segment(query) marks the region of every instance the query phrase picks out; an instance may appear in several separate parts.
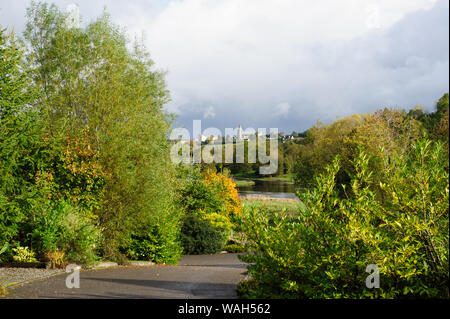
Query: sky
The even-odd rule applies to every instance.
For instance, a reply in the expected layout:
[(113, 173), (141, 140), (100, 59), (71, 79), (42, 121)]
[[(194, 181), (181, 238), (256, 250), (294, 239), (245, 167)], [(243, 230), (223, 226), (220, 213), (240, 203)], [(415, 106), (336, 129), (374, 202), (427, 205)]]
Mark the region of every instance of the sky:
[[(229, 127), (277, 128), (285, 132), (306, 130), (319, 120), (326, 123), (356, 113), (367, 113), (386, 107), (410, 109), (418, 105), (432, 111), (437, 100), (449, 90), (449, 0), (316, 0), (148, 0), (121, 1), (117, 0), (49, 0), (64, 9), (73, 4), (78, 5), (84, 26), (100, 15), (105, 7), (114, 22), (126, 28), (130, 38), (143, 35), (156, 69), (167, 72), (166, 79), (172, 101), (166, 105), (166, 110), (178, 115), (175, 125), (192, 129), (192, 120), (202, 120), (202, 128), (216, 127), (223, 131)], [(25, 12), (29, 0), (0, 0), (0, 25), (12, 27), (20, 34), (26, 25)]]

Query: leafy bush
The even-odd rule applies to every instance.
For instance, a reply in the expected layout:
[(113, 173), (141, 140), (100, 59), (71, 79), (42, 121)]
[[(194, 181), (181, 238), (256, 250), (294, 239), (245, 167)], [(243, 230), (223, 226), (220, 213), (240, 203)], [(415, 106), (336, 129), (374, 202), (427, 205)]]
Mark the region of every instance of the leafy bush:
[(145, 231), (141, 231), (136, 234), (132, 235), (126, 246), (122, 248), (126, 256), (132, 260), (145, 260), (152, 261), (156, 263), (160, 263), (173, 264), (177, 263), (181, 254), (181, 247), (178, 243), (178, 241), (171, 240), (170, 236), (167, 236), (167, 232), (163, 231), (161, 227), (153, 227), (152, 229)]
[[(338, 159), (328, 166), (325, 174), (318, 175), (314, 189), (298, 195), (304, 204), (298, 217), (293, 218), (280, 215), (269, 216), (264, 211), (250, 210), (244, 213), (244, 226), (254, 252), (242, 258), (251, 263), (248, 268), (252, 278), (252, 284), (241, 284), (240, 294), (262, 298), (350, 298), (449, 297), (449, 266), (448, 262), (449, 246), (449, 226), (448, 205), (449, 187), (448, 158), (442, 144), (425, 139), (417, 142), (407, 153), (384, 157), (386, 181), (380, 185), (381, 197), (374, 192), (372, 173), (369, 168), (369, 158), (361, 150), (353, 163), (355, 173), (351, 175), (350, 190), (336, 184), (336, 175), (340, 168)], [(381, 284), (379, 289), (367, 289), (364, 284), (368, 274), (365, 270), (368, 264), (375, 264), (379, 267)], [(349, 194), (345, 199), (339, 195), (343, 192)]]
[(35, 253), (28, 248), (30, 247), (18, 247), (13, 249), (14, 254), (13, 259), (14, 261), (19, 262), (30, 263), (37, 262), (37, 260), (35, 257)]
[(237, 253), (246, 252), (248, 251), (247, 247), (243, 244), (239, 243), (229, 243), (224, 246), (223, 249), (224, 250), (230, 253)]
[(184, 248), (184, 254), (212, 254), (220, 252), (226, 241), (228, 236), (224, 231), (213, 226), (210, 221), (194, 214), (185, 218), (181, 231), (181, 241)]
[(63, 268), (65, 264), (66, 264), (64, 260), (65, 254), (63, 251), (56, 250), (54, 251), (50, 251), (45, 254), (45, 257), (48, 262), (51, 269), (58, 268)]
[(185, 254), (206, 254), (215, 253), (221, 251), (229, 236), (232, 230), (235, 226), (232, 221), (238, 220), (241, 213), (241, 205), (235, 185), (229, 177), (223, 174), (217, 173), (210, 169), (203, 172), (194, 169), (188, 172), (187, 181), (181, 191), (181, 204), (185, 210), (185, 215), (181, 232), (181, 240)]
[(31, 234), (33, 242), (39, 249), (44, 256), (58, 251), (64, 253), (66, 261), (84, 264), (92, 264), (97, 260), (96, 251), (100, 234), (98, 230), (91, 219), (84, 217), (72, 206), (66, 201), (51, 201), (39, 211), (35, 212), (31, 225), (33, 229)]
[(214, 185), (217, 189), (217, 194), (220, 199), (225, 203), (225, 208), (224, 206), (226, 216), (230, 217), (237, 216), (241, 215), (241, 203), (239, 198), (239, 194), (237, 190), (236, 185), (232, 179), (228, 176), (228, 172), (226, 169), (223, 174), (217, 173), (209, 168), (203, 173), (206, 185)]

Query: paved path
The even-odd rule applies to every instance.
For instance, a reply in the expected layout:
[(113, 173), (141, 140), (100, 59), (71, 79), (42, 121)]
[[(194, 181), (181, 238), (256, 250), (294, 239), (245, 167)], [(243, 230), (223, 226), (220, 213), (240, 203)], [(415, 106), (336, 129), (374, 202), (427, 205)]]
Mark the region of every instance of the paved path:
[(67, 289), (65, 282), (67, 274), (56, 275), (46, 279), (40, 280), (10, 289), (7, 298), (181, 298), (185, 299), (196, 298), (236, 298), (235, 286), (242, 278), (246, 270), (244, 264), (237, 258), (237, 254), (219, 254), (216, 255), (186, 256), (179, 262), (179, 266), (124, 267), (116, 267), (112, 268), (80, 271), (80, 288)]

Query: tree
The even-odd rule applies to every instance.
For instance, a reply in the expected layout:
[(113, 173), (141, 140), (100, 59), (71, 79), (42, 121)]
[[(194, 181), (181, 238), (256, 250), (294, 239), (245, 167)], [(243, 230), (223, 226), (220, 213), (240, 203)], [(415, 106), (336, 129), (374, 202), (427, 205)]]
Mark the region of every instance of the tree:
[(31, 89), (31, 80), (27, 73), (29, 69), (23, 64), (23, 50), (17, 43), (13, 33), (7, 34), (5, 29), (0, 29), (0, 234), (0, 247), (2, 247), (18, 234), (20, 230), (20, 223), (27, 218), (27, 211), (30, 207), (27, 202), (28, 197), (27, 190), (32, 181), (33, 177), (29, 170), (37, 165), (35, 161), (40, 145), (39, 134), (40, 136), (39, 116), (29, 107), (34, 95)]
[[(81, 135), (75, 140), (60, 134), (50, 135), (46, 126), (48, 118), (47, 109), (35, 107), (39, 96), (30, 76), (30, 68), (23, 62), (23, 49), (15, 42), (13, 34), (5, 38), (3, 30), (1, 35), (0, 96), (0, 228), (2, 235), (0, 243), (3, 247), (17, 245), (31, 247), (42, 258), (58, 253), (60, 257), (74, 262), (87, 263), (92, 262), (95, 256), (94, 248), (97, 237), (93, 221), (92, 209), (98, 204), (103, 183), (102, 168), (97, 165), (96, 159), (97, 153), (90, 148), (90, 144)], [(7, 254), (2, 255), (6, 260), (11, 259), (11, 249), (6, 248)]]
[(171, 252), (172, 257), (180, 254), (180, 248), (177, 242), (179, 210), (175, 205), (175, 172), (169, 158), (169, 145), (166, 138), (170, 126), (169, 117), (162, 108), (169, 98), (162, 74), (152, 70), (153, 63), (142, 43), (136, 40), (131, 51), (127, 48), (129, 42), (121, 29), (111, 23), (109, 16), (105, 13), (94, 22), (83, 28), (75, 28), (66, 23), (66, 15), (55, 6), (33, 2), (27, 11), (28, 21), (25, 37), (31, 49), (27, 59), (35, 66), (34, 81), (43, 93), (38, 103), (48, 110), (50, 118), (48, 124), (51, 134), (64, 131), (67, 136), (78, 136), (80, 131), (86, 131), (90, 145), (99, 154), (98, 159), (107, 176), (103, 201), (96, 210), (102, 230), (103, 252), (109, 258), (121, 259), (121, 247), (128, 244), (131, 235), (153, 233), (156, 228), (164, 228), (166, 232), (156, 232), (162, 236), (160, 248)]
[[(351, 132), (364, 122), (364, 116), (354, 115), (336, 121), (330, 124), (326, 125), (319, 123), (308, 130), (306, 137), (300, 149), (300, 155), (294, 169), (295, 175), (294, 180), (299, 185), (306, 188), (311, 187), (314, 183), (314, 179), (318, 174), (323, 173), (327, 163), (331, 162), (333, 158), (341, 153), (345, 137)], [(346, 183), (346, 174), (342, 170), (339, 174), (339, 183)]]
[(409, 111), (408, 115), (413, 118), (423, 123), (426, 128), (430, 134), (434, 134), (438, 125), (446, 113), (448, 116), (449, 104), (449, 94), (445, 93), (436, 103), (435, 107), (435, 111), (430, 113), (425, 112), (422, 107), (417, 107)]

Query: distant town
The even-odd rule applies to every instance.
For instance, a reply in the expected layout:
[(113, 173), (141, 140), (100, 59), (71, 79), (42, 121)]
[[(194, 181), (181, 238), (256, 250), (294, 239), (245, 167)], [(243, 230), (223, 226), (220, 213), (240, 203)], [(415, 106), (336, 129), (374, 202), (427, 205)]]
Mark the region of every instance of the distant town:
[[(187, 143), (200, 142), (203, 144), (227, 144), (239, 142), (252, 140), (256, 138), (257, 134), (253, 129), (246, 129), (245, 131), (240, 123), (234, 130), (235, 133), (232, 135), (223, 136), (219, 135), (207, 135), (201, 134), (196, 137), (191, 139), (183, 138), (181, 135), (174, 139), (171, 139), (172, 142), (179, 141), (183, 143)], [(290, 141), (300, 142), (306, 136), (306, 132), (298, 133), (294, 131), (290, 134), (284, 134), (284, 132), (278, 133), (276, 138), (281, 142)], [(266, 134), (266, 139), (275, 139), (269, 135), (271, 134)]]

